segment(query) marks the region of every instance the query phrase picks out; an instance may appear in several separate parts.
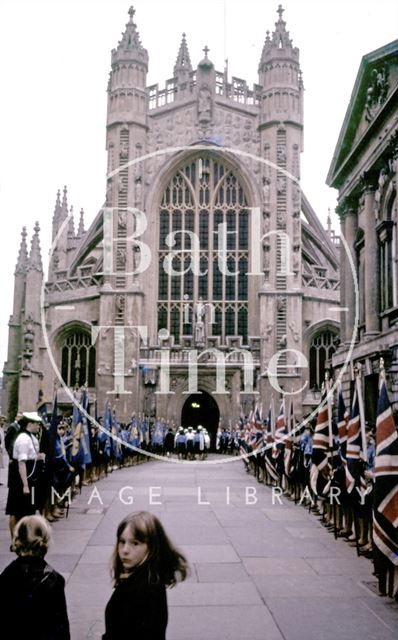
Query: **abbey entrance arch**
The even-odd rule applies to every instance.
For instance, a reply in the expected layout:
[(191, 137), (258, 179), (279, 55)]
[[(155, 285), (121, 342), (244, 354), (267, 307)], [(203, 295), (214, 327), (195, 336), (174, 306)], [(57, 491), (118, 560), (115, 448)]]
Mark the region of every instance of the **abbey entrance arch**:
[(211, 440), (211, 447), (215, 448), (216, 434), (220, 417), (220, 413), (218, 405), (213, 396), (205, 391), (189, 395), (183, 404), (181, 415), (181, 425), (185, 428), (191, 426), (195, 429), (199, 424), (208, 430)]

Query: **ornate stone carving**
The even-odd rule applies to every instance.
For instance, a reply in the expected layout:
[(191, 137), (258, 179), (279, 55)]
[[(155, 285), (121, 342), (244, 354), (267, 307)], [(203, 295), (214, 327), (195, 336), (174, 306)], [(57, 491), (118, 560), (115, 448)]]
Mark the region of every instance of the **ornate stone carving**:
[(264, 175), (263, 180), (263, 185), (262, 189), (263, 193), (263, 200), (265, 204), (269, 204), (270, 200), (270, 185), (271, 181), (269, 177)]
[(28, 315), (24, 322), (24, 332), (23, 336), (24, 348), (24, 358), (30, 357), (33, 353), (34, 349), (34, 339), (35, 335), (34, 328), (34, 321), (32, 316)]
[(371, 73), (371, 81), (367, 90), (365, 108), (366, 113), (365, 118), (367, 122), (371, 121), (380, 107), (386, 100), (389, 88), (388, 75), (388, 67), (385, 66), (378, 69), (373, 69)]
[(281, 176), (278, 176), (277, 179), (277, 191), (278, 195), (282, 195), (285, 194), (286, 190), (286, 181), (285, 177)]
[(118, 228), (121, 230), (125, 230), (126, 228), (126, 213), (124, 212), (118, 212)]
[(380, 172), (378, 180), (378, 185), (377, 189), (375, 193), (374, 204), (374, 209), (376, 216), (379, 212), (381, 202), (383, 194), (384, 186), (388, 178), (388, 174), (389, 172), (387, 167), (383, 167)]
[(210, 122), (211, 118), (212, 105), (210, 88), (206, 85), (202, 85), (199, 90), (198, 97), (198, 110), (199, 122), (204, 123)]
[(289, 323), (289, 327), (292, 333), (294, 341), (297, 342), (298, 342), (300, 337), (300, 333), (294, 321), (292, 321)]
[(264, 338), (267, 343), (269, 341), (274, 328), (274, 324), (272, 323), (267, 323), (266, 328), (264, 334)]
[(119, 246), (117, 249), (117, 265), (118, 269), (124, 268), (126, 264), (126, 250), (124, 246)]
[(135, 204), (137, 205), (141, 203), (142, 197), (142, 178), (143, 177), (139, 176), (135, 179)]
[(125, 296), (121, 294), (120, 294), (116, 296), (115, 305), (116, 303), (116, 311), (118, 315), (123, 314), (125, 306)]
[(286, 298), (281, 296), (278, 296), (276, 300), (276, 304), (277, 310), (278, 312), (282, 311), (286, 309)]
[(279, 340), (278, 342), (278, 346), (281, 350), (282, 349), (286, 348), (287, 344), (287, 338), (286, 334), (283, 334)]
[(127, 141), (123, 141), (120, 148), (120, 157), (123, 159), (127, 159), (129, 155), (129, 144)]

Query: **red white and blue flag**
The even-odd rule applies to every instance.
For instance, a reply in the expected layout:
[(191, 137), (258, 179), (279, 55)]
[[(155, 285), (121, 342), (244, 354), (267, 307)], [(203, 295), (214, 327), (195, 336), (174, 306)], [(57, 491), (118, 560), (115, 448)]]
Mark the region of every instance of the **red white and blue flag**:
[(397, 536), (398, 518), (398, 434), (396, 425), (393, 417), (385, 383), (384, 374), (382, 374), (377, 408), (375, 474), (373, 525), (373, 538), (375, 546), (375, 564), (376, 570), (385, 568), (386, 560), (390, 565), (394, 578), (389, 582), (388, 593), (393, 598), (398, 591), (398, 540)]
[(331, 469), (330, 465), (329, 454), (330, 443), (329, 426), (329, 405), (326, 399), (326, 394), (322, 396), (321, 406), (318, 413), (313, 439), (312, 464), (310, 472), (310, 485), (314, 494), (320, 496), (324, 495)]
[(356, 387), (353, 400), (350, 419), (348, 425), (346, 453), (346, 458), (347, 462), (346, 469), (346, 488), (348, 493), (352, 493), (355, 486), (361, 486), (366, 487), (366, 483), (362, 476), (362, 466), (360, 462), (363, 444), (361, 425), (361, 420), (359, 406), (359, 399), (358, 388)]
[(341, 387), (340, 388), (338, 394), (337, 419), (338, 432), (340, 447), (340, 454), (343, 464), (346, 464), (347, 439), (348, 431), (349, 414), (345, 404)]

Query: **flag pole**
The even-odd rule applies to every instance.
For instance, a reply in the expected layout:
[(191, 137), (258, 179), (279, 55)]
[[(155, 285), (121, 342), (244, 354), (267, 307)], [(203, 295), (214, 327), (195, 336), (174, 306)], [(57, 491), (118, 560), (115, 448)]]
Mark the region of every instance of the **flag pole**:
[(326, 397), (328, 413), (328, 429), (329, 445), (330, 453), (332, 454), (333, 445), (332, 422), (331, 408), (331, 403), (329, 395), (330, 385), (329, 374), (326, 370), (325, 375), (325, 385)]
[(356, 383), (358, 402), (360, 420), (362, 447), (363, 460), (367, 463), (367, 444), (366, 439), (365, 418), (365, 414), (362, 394), (361, 381), (361, 365), (359, 362), (356, 368)]

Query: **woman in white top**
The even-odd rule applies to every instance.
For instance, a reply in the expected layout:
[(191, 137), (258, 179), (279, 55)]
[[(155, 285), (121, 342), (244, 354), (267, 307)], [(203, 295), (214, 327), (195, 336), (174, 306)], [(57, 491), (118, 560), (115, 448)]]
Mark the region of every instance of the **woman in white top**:
[(19, 422), (20, 426), (20, 431), (14, 442), (13, 451), (13, 459), (11, 463), (9, 482), (9, 490), (6, 508), (6, 512), (10, 517), (10, 529), (13, 529), (17, 521), (26, 515), (33, 515), (36, 511), (36, 505), (38, 496), (35, 496), (34, 485), (41, 472), (44, 462), (45, 455), (39, 452), (39, 442), (35, 434), (38, 433), (42, 422), (40, 416), (35, 412), (30, 413), (24, 413)]

